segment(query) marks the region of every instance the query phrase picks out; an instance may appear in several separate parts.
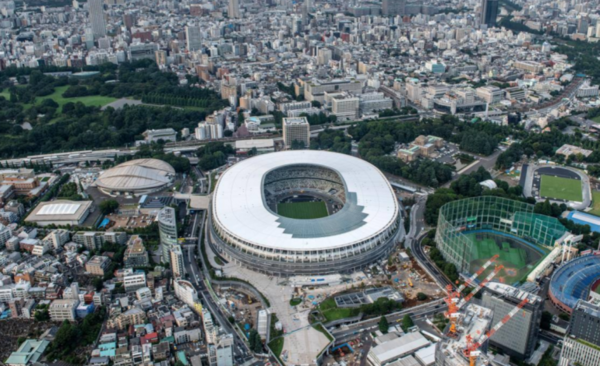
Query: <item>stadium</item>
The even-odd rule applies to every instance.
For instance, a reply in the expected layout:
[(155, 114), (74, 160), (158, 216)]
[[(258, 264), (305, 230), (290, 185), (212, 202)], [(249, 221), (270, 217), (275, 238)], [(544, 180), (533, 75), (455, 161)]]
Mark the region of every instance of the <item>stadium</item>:
[(226, 259), (262, 273), (285, 276), (292, 275), (321, 275), (352, 271), (366, 266), (388, 255), (394, 246), (400, 225), (399, 206), (392, 188), (382, 173), (368, 162), (343, 154), (328, 152), (303, 150), (281, 152), (257, 156), (238, 163), (226, 170), (218, 180), (212, 199), (209, 225), (211, 229), (210, 243), (214, 251)]
[(592, 254), (585, 255), (572, 260), (566, 263), (556, 270), (552, 276), (549, 288), (549, 296), (553, 304), (559, 309), (564, 312), (571, 313), (579, 299), (587, 300), (591, 289), (593, 288), (597, 290), (598, 286), (597, 282), (600, 278), (600, 257), (597, 252), (596, 255)]
[(148, 194), (162, 190), (168, 187), (172, 184), (175, 175), (175, 171), (171, 165), (161, 160), (155, 159), (138, 159), (123, 163), (106, 171), (100, 175), (94, 184), (104, 193), (112, 196), (121, 195), (141, 195)]
[[(466, 274), (475, 272), (494, 255), (499, 254), (496, 264), (505, 266), (496, 276), (496, 280), (509, 284), (517, 283), (528, 275), (550, 252), (557, 242), (566, 235), (568, 230), (555, 218), (533, 213), (534, 206), (526, 203), (493, 196), (482, 196), (449, 202), (440, 208), (436, 236), (437, 246), (445, 260), (456, 265), (458, 271)], [(491, 266), (487, 271), (492, 271)]]
[(547, 199), (558, 204), (564, 203), (573, 208), (578, 210), (582, 210), (590, 206), (591, 202), (591, 190), (589, 180), (586, 174), (579, 170), (574, 168), (550, 165), (525, 165), (522, 170), (524, 194), (527, 197), (533, 197), (538, 201), (543, 201)]

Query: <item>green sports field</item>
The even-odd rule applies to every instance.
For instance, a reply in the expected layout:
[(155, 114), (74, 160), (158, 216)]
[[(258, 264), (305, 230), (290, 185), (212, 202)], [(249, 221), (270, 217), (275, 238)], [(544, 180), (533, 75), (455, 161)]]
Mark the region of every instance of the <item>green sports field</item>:
[(279, 203), (277, 206), (277, 213), (282, 216), (297, 219), (315, 219), (324, 217), (328, 216), (327, 208), (325, 202), (296, 202), (294, 203)]
[(541, 179), (540, 196), (545, 197), (581, 202), (582, 200), (582, 188), (581, 181), (572, 179), (543, 175), (542, 174)]

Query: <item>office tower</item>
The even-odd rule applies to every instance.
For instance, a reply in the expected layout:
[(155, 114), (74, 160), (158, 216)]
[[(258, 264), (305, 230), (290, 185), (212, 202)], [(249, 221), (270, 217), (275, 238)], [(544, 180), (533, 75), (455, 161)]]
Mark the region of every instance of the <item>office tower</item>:
[(183, 253), (179, 245), (176, 245), (171, 248), (170, 253), (170, 260), (172, 272), (174, 278), (181, 277), (185, 274), (185, 270), (183, 257)]
[(200, 28), (198, 25), (194, 24), (192, 25), (185, 26), (186, 40), (187, 51), (195, 51), (199, 50), (202, 46), (202, 42)]
[(91, 25), (92, 32), (95, 38), (105, 37), (106, 33), (106, 25), (104, 15), (103, 0), (89, 0), (89, 18)]
[(170, 263), (170, 249), (177, 245), (177, 229), (175, 211), (172, 207), (165, 207), (159, 211), (156, 219), (158, 223), (160, 240), (162, 255), (162, 260), (166, 263)]
[(498, 13), (498, 0), (481, 0), (481, 24), (487, 25), (491, 27), (496, 26), (496, 20)]
[(579, 300), (572, 312), (568, 331), (564, 339), (559, 366), (569, 366), (573, 365), (586, 366), (595, 366), (600, 365), (600, 306), (583, 300)]
[(305, 147), (308, 148), (310, 143), (310, 126), (306, 118), (307, 117), (293, 117), (289, 118), (283, 118), (283, 138), (286, 148), (292, 148), (294, 140), (300, 143)]
[(320, 65), (327, 65), (331, 60), (333, 56), (332, 52), (330, 49), (326, 48), (322, 48), (318, 50), (317, 57), (317, 64)]
[(167, 63), (167, 52), (164, 50), (158, 50), (156, 51), (155, 52), (155, 61), (159, 66), (162, 65), (166, 65)]
[(518, 314), (511, 319), (490, 338), (490, 344), (501, 350), (508, 355), (521, 359), (525, 359), (531, 356), (536, 347), (540, 326), (541, 316), (543, 309), (543, 300), (538, 296), (516, 288), (512, 286), (500, 283), (491, 283), (485, 287), (482, 297), (482, 306), (493, 310), (493, 319), (492, 324), (496, 324), (522, 301), (527, 297), (529, 301)]
[(382, 14), (386, 16), (405, 15), (406, 2), (405, 0), (382, 0)]
[(240, 13), (239, 0), (229, 0), (228, 5), (228, 17), (231, 18), (241, 18)]
[(131, 31), (131, 30), (134, 25), (136, 21), (135, 16), (133, 13), (127, 13), (123, 15), (123, 23), (127, 30)]

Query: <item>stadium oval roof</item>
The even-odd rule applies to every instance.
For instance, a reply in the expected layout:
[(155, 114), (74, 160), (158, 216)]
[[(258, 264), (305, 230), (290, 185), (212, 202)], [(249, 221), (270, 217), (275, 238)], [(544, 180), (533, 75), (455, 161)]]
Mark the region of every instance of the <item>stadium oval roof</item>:
[(575, 307), (579, 299), (583, 299), (587, 296), (591, 286), (594, 282), (600, 278), (600, 256), (591, 254), (582, 256), (574, 259), (566, 263), (557, 269), (552, 275), (549, 288), (552, 297), (553, 297), (571, 309)]
[[(385, 177), (376, 167), (365, 161), (345, 154), (321, 151), (299, 150), (260, 155), (233, 165), (222, 174), (217, 183), (212, 202), (213, 208), (213, 219), (230, 234), (252, 244), (284, 250), (312, 250), (342, 247), (375, 237), (389, 228), (398, 217), (398, 204), (391, 186)], [(270, 210), (264, 202), (263, 184), (266, 174), (276, 169), (283, 168), (289, 165), (311, 165), (335, 171), (343, 181), (346, 191), (346, 203), (340, 211), (330, 216), (317, 219), (294, 219), (280, 216)]]
[(96, 181), (96, 185), (102, 189), (113, 191), (123, 191), (132, 192), (159, 189), (171, 183), (170, 176), (174, 175), (175, 171), (171, 165), (161, 160), (155, 159), (138, 159), (123, 163), (104, 172)]

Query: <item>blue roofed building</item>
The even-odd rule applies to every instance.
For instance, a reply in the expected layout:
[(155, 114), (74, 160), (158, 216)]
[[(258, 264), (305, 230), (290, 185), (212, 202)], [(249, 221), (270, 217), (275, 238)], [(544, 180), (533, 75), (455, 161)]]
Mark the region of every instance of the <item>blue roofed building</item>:
[(592, 232), (600, 233), (600, 217), (578, 211), (572, 211), (567, 215), (567, 219), (571, 220), (575, 223), (581, 225), (589, 225)]

